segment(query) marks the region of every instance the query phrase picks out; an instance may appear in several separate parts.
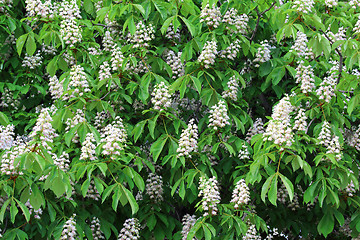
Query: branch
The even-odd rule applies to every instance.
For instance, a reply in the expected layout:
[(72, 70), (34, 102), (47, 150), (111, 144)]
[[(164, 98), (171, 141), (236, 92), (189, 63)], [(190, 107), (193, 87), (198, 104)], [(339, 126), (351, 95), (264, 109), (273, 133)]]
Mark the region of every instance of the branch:
[[(339, 82), (342, 74), (343, 64), (343, 56), (341, 52), (338, 48), (339, 47), (335, 48), (335, 51), (338, 53), (339, 57), (339, 75), (337, 81), (338, 84)], [(332, 46), (333, 44), (332, 39), (329, 38), (325, 32), (320, 29), (319, 30), (325, 37), (329, 41)]]
[(255, 9), (255, 10), (257, 14), (257, 18), (258, 16), (255, 28), (250, 39), (250, 45), (253, 40), (257, 31), (259, 25), (260, 19), (263, 15), (273, 7), (276, 3), (276, 1), (274, 1), (272, 5), (267, 9), (260, 13), (257, 6)]

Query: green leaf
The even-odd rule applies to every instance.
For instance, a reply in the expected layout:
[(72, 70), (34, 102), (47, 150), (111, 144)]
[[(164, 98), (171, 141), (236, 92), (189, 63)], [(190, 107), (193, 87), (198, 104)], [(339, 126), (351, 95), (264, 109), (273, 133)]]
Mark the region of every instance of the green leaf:
[(186, 25), (191, 35), (192, 36), (194, 37), (196, 33), (195, 26), (192, 24), (191, 24), (189, 20), (181, 16), (180, 17), (182, 20)]
[(136, 124), (132, 131), (132, 135), (134, 136), (134, 140), (136, 143), (138, 139), (142, 133), (144, 129), (145, 123), (146, 125), (146, 120), (142, 121)]
[(189, 240), (193, 240), (194, 237), (196, 233), (200, 228), (202, 225), (202, 218), (199, 218), (196, 223), (192, 226), (188, 234), (186, 239)]
[(33, 34), (29, 34), (28, 38), (27, 39), (26, 46), (26, 50), (27, 54), (31, 56), (35, 53), (36, 49), (36, 45), (35, 41), (34, 36)]
[(165, 20), (167, 17), (167, 11), (165, 7), (164, 7), (160, 1), (152, 0), (152, 2), (157, 10), (160, 14), (162, 19)]
[(20, 56), (24, 45), (27, 38), (29, 34), (27, 33), (28, 34), (24, 34), (19, 37), (16, 42), (16, 46), (18, 55)]
[(27, 222), (31, 221), (30, 220), (30, 214), (29, 210), (25, 205), (25, 204), (20, 201), (16, 199), (15, 200), (22, 211), (24, 215)]
[(7, 116), (2, 112), (0, 112), (0, 124), (4, 126), (8, 126), (6, 125), (10, 124), (10, 122)]
[(134, 7), (138, 9), (143, 16), (145, 15), (145, 9), (143, 8), (144, 7), (139, 4), (132, 4)]
[(268, 195), (269, 200), (273, 205), (277, 206), (277, 185), (278, 175), (279, 174), (275, 173), (275, 176), (272, 181), (271, 184)]
[(7, 209), (9, 204), (10, 204), (11, 198), (10, 198), (6, 200), (2, 206), (0, 212), (0, 221), (3, 222), (5, 213)]
[(13, 223), (15, 222), (15, 218), (18, 212), (18, 207), (17, 209), (16, 204), (14, 200), (12, 200), (11, 203), (10, 212), (11, 222)]
[(164, 35), (167, 31), (171, 22), (175, 17), (176, 16), (171, 16), (173, 17), (170, 17), (167, 19), (166, 20), (163, 24), (160, 30), (162, 31), (160, 32)]
[(270, 185), (274, 176), (275, 175), (270, 175), (272, 176), (269, 176), (265, 182), (262, 187), (261, 196), (262, 201), (265, 203), (266, 202), (265, 198), (266, 200), (266, 195), (270, 187)]
[(158, 140), (151, 145), (150, 152), (151, 152), (153, 156), (153, 160), (156, 162), (166, 142), (168, 138), (167, 135), (163, 134)]
[(124, 190), (125, 195), (129, 202), (132, 210), (132, 214), (135, 214), (139, 209), (139, 207), (132, 193), (126, 188), (125, 189), (122, 185), (123, 192)]
[(151, 231), (152, 231), (156, 225), (157, 221), (155, 215), (156, 214), (151, 214), (147, 219), (147, 221), (146, 222), (150, 232)]
[(281, 174), (279, 174), (282, 181), (286, 188), (287, 189), (290, 200), (292, 202), (294, 195), (294, 188), (292, 182), (285, 176)]
[(333, 215), (329, 212), (327, 211), (320, 221), (317, 227), (319, 233), (324, 235), (325, 237), (325, 238), (333, 231), (334, 225), (334, 220)]
[(65, 184), (60, 177), (55, 177), (52, 182), (51, 189), (56, 195), (58, 197), (60, 197), (64, 192), (65, 194), (66, 187), (65, 189)]
[(193, 76), (190, 76), (193, 82), (195, 87), (199, 94), (201, 94), (201, 83), (199, 79)]
[(348, 114), (351, 115), (352, 111), (353, 113), (354, 108), (358, 106), (360, 102), (360, 96), (359, 94), (354, 96), (353, 96), (349, 102), (347, 109)]

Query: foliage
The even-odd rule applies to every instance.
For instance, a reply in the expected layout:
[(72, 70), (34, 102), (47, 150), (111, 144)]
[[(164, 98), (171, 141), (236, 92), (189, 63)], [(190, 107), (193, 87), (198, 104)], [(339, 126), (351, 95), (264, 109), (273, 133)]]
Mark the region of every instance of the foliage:
[(129, 234), (135, 239), (270, 239), (275, 236), (293, 239), (358, 238), (360, 232), (359, 161), (360, 142), (359, 111), (360, 18), (358, 1), (319, 0), (276, 1), (158, 0), (132, 1), (90, 0), (78, 1), (4, 0), (0, 2), (0, 88), (1, 94), (0, 131), (1, 164), (0, 191), (0, 226), (3, 239), (130, 239)]

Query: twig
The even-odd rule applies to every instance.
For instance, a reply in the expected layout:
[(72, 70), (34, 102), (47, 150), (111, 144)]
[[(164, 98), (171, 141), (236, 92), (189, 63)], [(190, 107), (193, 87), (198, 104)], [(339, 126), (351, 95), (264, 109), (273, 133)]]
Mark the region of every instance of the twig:
[(276, 3), (276, 1), (274, 1), (272, 5), (267, 9), (260, 13), (257, 6), (255, 9), (255, 10), (257, 14), (258, 17), (257, 20), (255, 28), (250, 39), (250, 45), (253, 40), (257, 31), (259, 25), (260, 19), (263, 15), (273, 7)]
[[(339, 82), (342, 74), (343, 64), (343, 56), (341, 52), (338, 48), (337, 46), (335, 49), (335, 51), (338, 53), (339, 57), (339, 75), (337, 81), (338, 84)], [(320, 29), (319, 30), (322, 34), (323, 32), (323, 36), (324, 34), (325, 38), (327, 38), (331, 45), (333, 44), (332, 39), (329, 38), (325, 32)]]

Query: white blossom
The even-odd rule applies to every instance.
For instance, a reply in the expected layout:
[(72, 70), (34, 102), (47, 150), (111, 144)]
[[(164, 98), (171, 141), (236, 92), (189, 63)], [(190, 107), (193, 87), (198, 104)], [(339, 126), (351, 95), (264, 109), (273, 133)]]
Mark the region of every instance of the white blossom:
[(42, 146), (43, 146), (47, 149), (50, 150), (50, 145), (49, 147), (48, 143), (52, 143), (54, 138), (58, 136), (55, 131), (55, 130), (52, 126), (51, 122), (53, 121), (52, 117), (50, 116), (49, 109), (47, 108), (43, 108), (31, 133), (30, 134), (30, 138), (36, 139), (34, 138), (38, 137), (41, 142)]
[(198, 129), (197, 125), (194, 123), (194, 119), (190, 119), (187, 129), (184, 129), (181, 134), (179, 142), (179, 146), (177, 150), (178, 154), (178, 157), (183, 156), (192, 158), (191, 157), (191, 153), (193, 152), (197, 152)]
[(255, 135), (264, 133), (265, 129), (264, 130), (264, 125), (261, 118), (257, 118), (253, 124), (253, 126), (249, 128), (249, 129), (246, 135), (246, 140), (249, 144), (250, 142), (252, 137)]
[(77, 238), (76, 226), (76, 222), (75, 220), (76, 214), (73, 214), (65, 223), (65, 224), (63, 227), (63, 229), (59, 240), (76, 240)]
[(350, 6), (354, 9), (360, 8), (360, 0), (350, 0), (349, 2)]
[(200, 177), (199, 190), (199, 195), (197, 196), (202, 196), (202, 208), (204, 212), (204, 216), (213, 215), (217, 215), (218, 210), (217, 206), (220, 202), (220, 195), (218, 186), (218, 182), (215, 177), (209, 178), (211, 179), (205, 179), (207, 178), (202, 176)]
[(247, 146), (244, 142), (242, 146), (243, 147), (239, 150), (238, 157), (239, 159), (243, 160), (250, 159), (250, 154)]
[(238, 15), (238, 13), (237, 9), (233, 8), (230, 8), (225, 14), (222, 21), (225, 23), (226, 23), (235, 28), (235, 30), (232, 28), (228, 26), (226, 26), (226, 29), (230, 31), (232, 33), (239, 34), (246, 34), (247, 32), (247, 26), (249, 19), (249, 18), (246, 14)]
[(21, 175), (24, 173), (17, 167), (19, 167), (19, 163), (15, 166), (14, 163), (15, 159), (19, 157), (23, 154), (27, 152), (30, 152), (29, 148), (27, 148), (27, 146), (24, 141), (20, 140), (16, 140), (13, 145), (13, 148), (6, 150), (1, 159), (1, 165), (0, 172), (5, 175)]
[(50, 0), (46, 0), (44, 3), (40, 0), (25, 0), (27, 15), (30, 17), (36, 17), (52, 19), (54, 16), (54, 6), (53, 6), (51, 1)]
[(244, 179), (242, 179), (237, 182), (234, 190), (232, 194), (232, 198), (231, 203), (232, 203), (236, 204), (234, 205), (235, 209), (239, 208), (239, 206), (246, 205), (250, 202), (250, 194), (249, 189)]
[(353, 27), (353, 32), (358, 35), (360, 34), (360, 14), (357, 21), (355, 24), (354, 29)]
[(166, 55), (166, 62), (170, 67), (171, 69), (173, 74), (172, 77), (174, 79), (178, 78), (184, 75), (185, 73), (185, 67), (184, 63), (180, 59), (182, 52), (178, 52), (177, 54), (171, 50), (170, 49)]
[(224, 91), (222, 95), (223, 98), (229, 98), (235, 101), (237, 100), (237, 96), (239, 87), (238, 83), (239, 79), (234, 75), (229, 80), (227, 84), (228, 88), (228, 90)]
[(87, 159), (92, 160), (96, 160), (95, 151), (96, 145), (96, 141), (93, 133), (87, 133), (84, 141), (82, 144), (81, 151), (80, 160), (85, 160)]
[(208, 127), (212, 127), (215, 130), (219, 129), (217, 128), (222, 128), (230, 124), (229, 121), (230, 118), (229, 117), (227, 113), (227, 109), (224, 101), (222, 100), (220, 100), (217, 104), (211, 107), (209, 121)]
[(320, 84), (318, 88), (317, 90), (316, 88), (316, 93), (319, 97), (319, 99), (323, 100), (328, 103), (329, 103), (333, 96), (335, 96), (335, 90), (337, 83), (337, 74), (339, 74), (338, 71), (338, 64), (337, 62), (333, 62), (333, 65), (331, 69), (327, 72), (328, 76), (324, 78), (324, 79)]
[(81, 97), (86, 93), (91, 91), (89, 87), (89, 84), (83, 67), (79, 65), (75, 65), (71, 68), (70, 73), (70, 80), (68, 84), (68, 91), (70, 91), (70, 96), (68, 96), (68, 93), (65, 93), (65, 97), (68, 98)]
[(218, 54), (217, 49), (217, 45), (215, 41), (209, 41), (207, 42), (206, 42), (200, 55), (198, 58), (198, 60), (202, 65), (203, 63), (205, 68), (210, 68), (210, 65), (214, 65), (216, 56)]
[(112, 36), (111, 37), (111, 32), (109, 31), (105, 31), (105, 32), (104, 36), (102, 40), (102, 44), (104, 48), (104, 51), (111, 52), (115, 49), (114, 48), (116, 45)]
[(299, 12), (306, 14), (308, 14), (312, 12), (312, 9), (314, 5), (314, 1), (312, 0), (295, 0), (292, 4), (292, 9), (294, 9)]
[(14, 142), (14, 125), (10, 124), (5, 127), (6, 126), (0, 126), (0, 150), (7, 150), (9, 149), (13, 146)]
[(155, 29), (153, 25), (151, 24), (150, 24), (147, 26), (141, 21), (140, 20), (136, 26), (136, 30), (133, 36), (130, 37), (130, 43), (134, 44), (133, 47), (136, 48), (142, 48), (147, 47), (149, 46), (149, 42), (155, 38)]
[(101, 226), (100, 221), (97, 217), (93, 217), (91, 222), (90, 225), (91, 233), (92, 231), (93, 240), (96, 240), (105, 239), (105, 237), (103, 233), (100, 228)]
[(71, 19), (65, 19), (61, 21), (60, 26), (60, 34), (61, 36), (65, 42), (66, 45), (67, 43), (70, 47), (74, 47), (75, 44), (80, 42), (82, 41), (82, 37), (81, 28), (80, 28), (75, 20), (76, 19), (69, 18)]
[(124, 57), (121, 51), (120, 47), (114, 47), (111, 56), (111, 66), (113, 71), (119, 71), (123, 68), (122, 67), (124, 61)]
[(303, 93), (305, 93), (305, 94), (313, 91), (315, 87), (315, 83), (313, 70), (311, 65), (304, 66), (306, 65), (303, 64), (305, 64), (303, 60), (301, 60), (297, 68), (296, 69), (296, 73), (295, 80), (296, 78), (296, 83), (300, 83), (301, 85), (300, 87)]
[(327, 149), (326, 154), (334, 154), (335, 156), (335, 160), (339, 161), (342, 157), (341, 148), (339, 140), (339, 137), (335, 135), (332, 135), (331, 131), (331, 127), (329, 123), (330, 122), (324, 121), (320, 132), (318, 138), (320, 141), (318, 144), (322, 145)]
[(289, 96), (284, 96), (280, 101), (273, 109), (273, 114), (272, 112), (271, 118), (264, 134), (264, 140), (269, 141), (274, 141), (275, 144), (282, 146), (291, 146), (293, 141), (293, 136), (292, 129), (290, 125), (290, 113), (295, 109), (290, 102)]
[(118, 240), (136, 240), (140, 239), (140, 225), (138, 219), (134, 218), (129, 218), (131, 219), (127, 219), (124, 224), (123, 227), (120, 232), (118, 238)]
[(306, 59), (310, 59), (314, 57), (314, 55), (311, 51), (307, 46), (308, 40), (306, 34), (298, 30), (297, 35), (294, 45), (291, 48), (290, 52), (294, 52), (298, 57)]
[(219, 53), (221, 58), (227, 58), (231, 60), (234, 60), (239, 52), (241, 48), (240, 44), (240, 40), (236, 39), (234, 42), (230, 43), (230, 44), (225, 50), (221, 50)]
[(105, 80), (108, 79), (112, 78), (111, 77), (110, 69), (111, 71), (111, 69), (108, 62), (106, 61), (105, 61), (100, 65), (99, 76), (99, 81)]
[(55, 100), (58, 99), (62, 99), (62, 96), (64, 92), (64, 90), (62, 82), (61, 83), (55, 74), (54, 76), (49, 79), (49, 90), (53, 99)]
[[(267, 40), (263, 40), (265, 41), (261, 41), (260, 44), (261, 45), (258, 49), (257, 53), (256, 54), (256, 59), (255, 57), (254, 62), (263, 63), (269, 61), (271, 57), (270, 53), (272, 52), (270, 50), (275, 47), (273, 47), (269, 45)], [(255, 67), (259, 67), (261, 65), (257, 64), (256, 63)]]
[(41, 66), (42, 62), (42, 59), (40, 51), (37, 51), (35, 55), (31, 56), (29, 56), (26, 52), (24, 59), (22, 63), (22, 67), (27, 67), (31, 69), (35, 69), (37, 67)]
[(151, 95), (152, 96), (151, 101), (154, 105), (154, 109), (158, 110), (162, 110), (167, 108), (170, 107), (171, 103), (171, 96), (168, 89), (168, 86), (165, 85), (165, 82), (161, 82), (155, 86), (154, 90)]
[(170, 40), (175, 40), (180, 41), (180, 36), (181, 38), (180, 32), (180, 28), (178, 27), (175, 32), (175, 29), (172, 23), (171, 22), (167, 30), (165, 37), (166, 38)]
[(305, 110), (302, 108), (300, 108), (296, 116), (295, 117), (295, 122), (293, 128), (294, 130), (305, 131), (306, 131), (307, 127), (307, 116), (305, 114)]
[(163, 200), (163, 183), (162, 178), (161, 176), (156, 174), (157, 173), (150, 173), (146, 181), (146, 192), (150, 199), (156, 202), (164, 201)]
[(25, 205), (29, 210), (30, 215), (32, 215), (34, 212), (34, 218), (36, 219), (40, 219), (43, 212), (41, 208), (41, 207), (38, 209), (34, 209), (29, 200), (25, 203)]
[[(190, 231), (190, 230), (194, 225), (197, 220), (197, 219), (195, 215), (185, 214), (182, 219), (182, 229), (181, 233), (182, 237), (182, 240), (187, 240), (187, 236)], [(193, 240), (197, 239), (195, 238), (191, 239)]]
[(248, 227), (248, 229), (246, 233), (243, 237), (242, 240), (261, 240), (261, 237), (258, 233), (256, 229), (256, 226), (252, 224), (251, 223)]
[(215, 5), (210, 8), (209, 4), (206, 4), (204, 8), (201, 10), (200, 17), (200, 22), (204, 22), (211, 28), (217, 28), (219, 25), (221, 21), (221, 15), (220, 8)]
[(325, 0), (325, 5), (330, 8), (335, 7), (338, 5), (338, 1), (336, 0)]
[(101, 135), (101, 143), (105, 143), (102, 147), (102, 154), (107, 155), (109, 155), (113, 160), (117, 156), (119, 156), (126, 145), (126, 142), (127, 134), (123, 124), (122, 119), (118, 116), (117, 116), (113, 124), (108, 124), (104, 129), (102, 134)]

